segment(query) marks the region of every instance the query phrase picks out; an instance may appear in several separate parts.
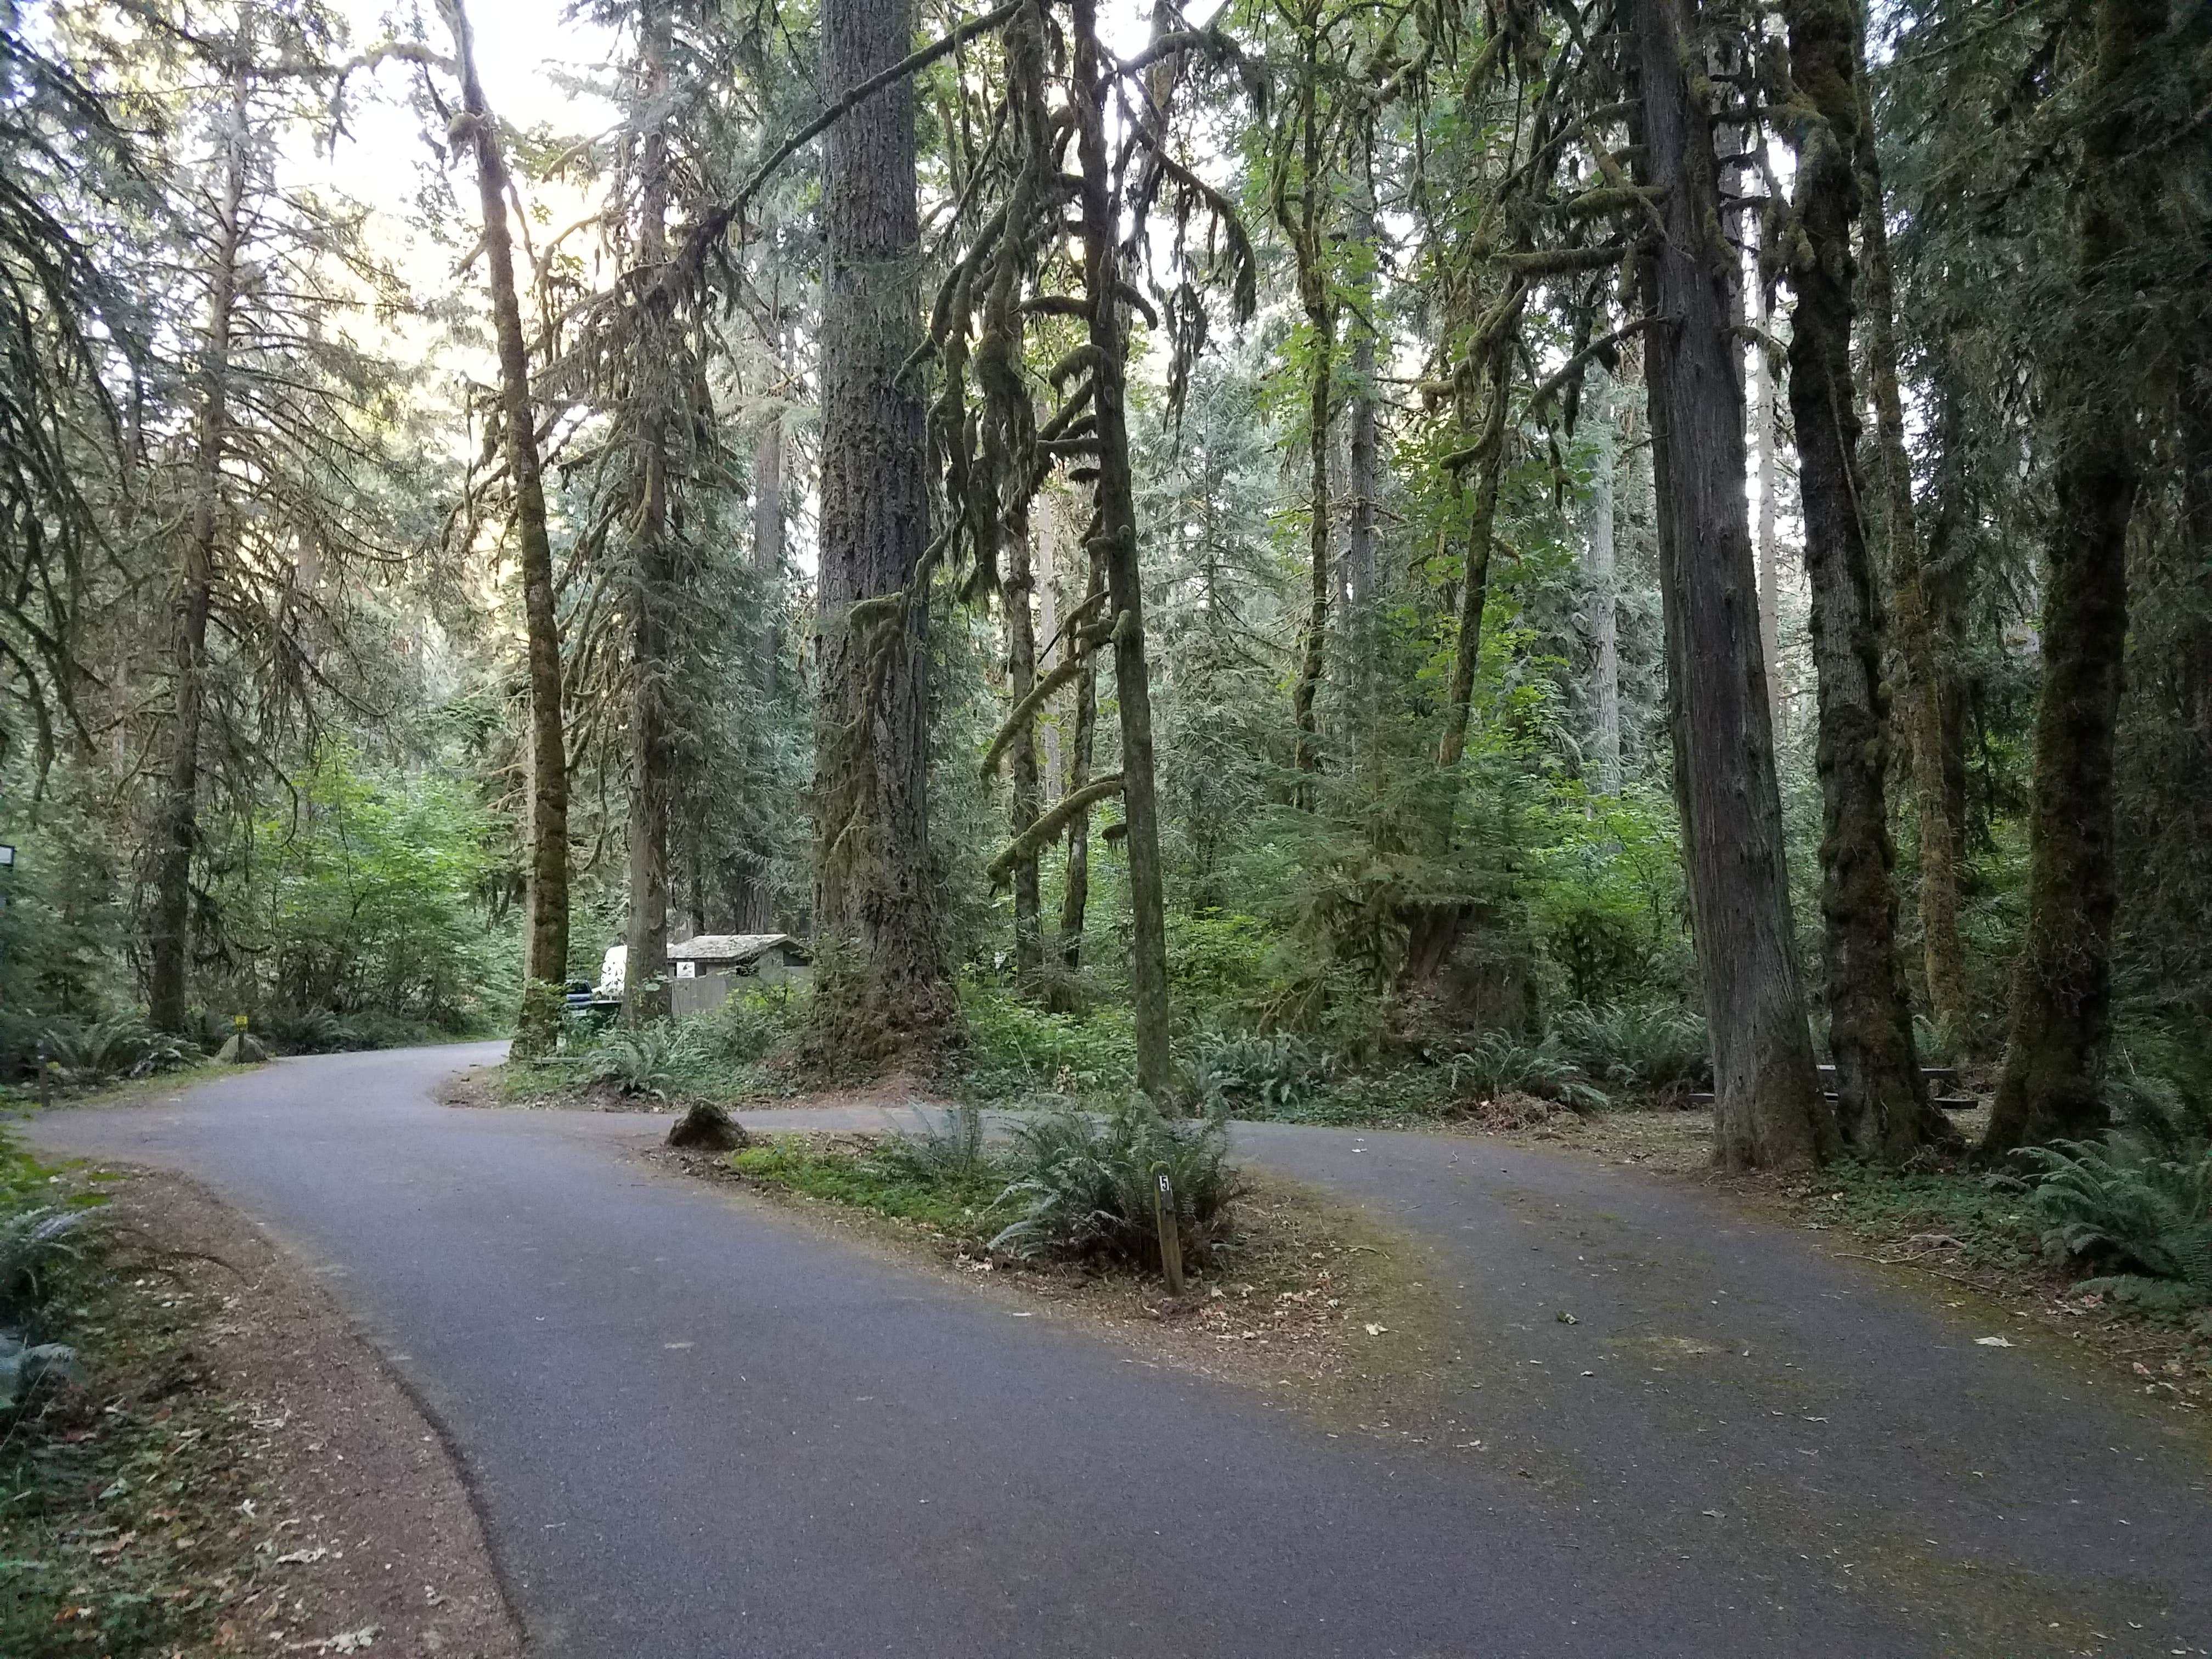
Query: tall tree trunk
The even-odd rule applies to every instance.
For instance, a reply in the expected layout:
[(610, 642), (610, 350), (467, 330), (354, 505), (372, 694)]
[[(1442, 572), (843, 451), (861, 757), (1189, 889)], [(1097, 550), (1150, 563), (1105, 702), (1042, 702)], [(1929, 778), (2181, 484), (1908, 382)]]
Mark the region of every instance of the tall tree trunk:
[(1356, 261), (1349, 368), (1346, 486), (1347, 527), (1343, 558), (1344, 631), (1353, 709), (1354, 739), (1368, 775), (1366, 788), (1370, 794), (1379, 787), (1382, 753), (1376, 730), (1377, 623), (1376, 605), (1380, 574), (1378, 495), (1382, 470), (1377, 389), (1377, 343), (1374, 325), (1376, 251), (1377, 235), (1369, 136), (1362, 131), (1347, 233)]
[[(669, 374), (666, 304), (649, 289), (635, 348), (639, 357), (630, 377), (632, 393), (645, 403), (637, 415), (641, 469), (636, 538), (631, 741), (631, 786), (629, 801), (629, 909), (623, 1000), (625, 1019), (634, 1026), (669, 1013), (667, 844), (672, 765), (668, 704), (673, 665), (669, 660), (668, 618), (673, 605), (674, 557), (669, 539)], [(647, 272), (665, 265), (669, 194), (666, 100), (672, 30), (669, 0), (648, 0), (640, 22), (645, 100), (656, 114), (641, 145), (640, 260)]]
[[(1005, 546), (1006, 574), (1000, 588), (1004, 615), (1010, 698), (1018, 709), (1035, 690), (1037, 672), (1036, 642), (1031, 599), (1034, 585), (1029, 536), (1025, 533), (1008, 537)], [(1042, 963), (1038, 857), (1035, 853), (1016, 862), (1012, 873), (1014, 903), (1015, 962), (1017, 975), (1026, 981)], [(1025, 720), (1012, 745), (1010, 835), (1017, 843), (1043, 810), (1034, 714)]]
[(1881, 691), (1881, 624), (1874, 562), (1866, 542), (1858, 448), (1861, 424), (1850, 363), (1853, 309), (1851, 228), (1861, 203), (1854, 162), (1859, 143), (1858, 15), (1852, 0), (1784, 0), (1790, 76), (1807, 112), (1796, 120), (1796, 251), (1787, 274), (1796, 296), (1788, 362), (1812, 599), (1811, 633), (1817, 673), (1817, 769), (1823, 789), (1824, 830), (1820, 853), (1826, 993), (1841, 1130), (1861, 1155), (1902, 1164), (1932, 1138), (1948, 1138), (1921, 1074), (1895, 938), (1896, 908), (1885, 783), (1890, 736)]
[(197, 843), (201, 733), (208, 691), (206, 637), (224, 526), (223, 469), (229, 425), (228, 395), (246, 176), (249, 98), (247, 71), (241, 66), (235, 76), (199, 372), (201, 386), (192, 514), (185, 543), (172, 641), (173, 698), (167, 778), (155, 828), (149, 988), (149, 1022), (158, 1029), (180, 1033), (186, 1022), (191, 935), (191, 868)]
[[(1932, 570), (1935, 546), (1923, 547), (1913, 499), (1898, 370), (1894, 283), (1862, 39), (1859, 68), (1860, 121), (1856, 162), (1863, 198), (1861, 249), (1867, 359), (1876, 421), (1880, 473), (1878, 492), (1902, 678), (1903, 710), (1918, 847), (1917, 898), (1923, 968), (1932, 1016), (1947, 1038), (1964, 1037), (1967, 1012), (1960, 929), (1962, 833), (1946, 782), (1947, 700), (1954, 641), (1944, 640)], [(1948, 386), (1938, 388), (1939, 444), (1949, 465), (1960, 462), (1960, 400)], [(1938, 515), (1955, 510), (1958, 490), (1939, 489)]]
[(531, 722), (529, 753), (531, 852), (526, 902), (526, 978), (556, 982), (566, 978), (569, 926), (567, 773), (560, 638), (542, 473), (508, 218), (508, 179), (495, 120), (477, 75), (472, 33), (462, 0), (443, 0), (459, 58), (463, 110), (477, 172), (485, 258), (501, 371), (503, 445), (515, 501), (515, 530), (524, 592)]
[(1523, 288), (1519, 300), (1509, 301), (1506, 316), (1485, 355), (1481, 374), (1486, 397), (1473, 462), (1476, 472), (1459, 609), (1453, 672), (1447, 700), (1445, 729), (1439, 744), (1438, 765), (1447, 770), (1458, 765), (1464, 756), (1474, 684), (1479, 670), (1482, 629), (1504, 465), (1514, 360), (1513, 347), (1526, 295)]
[(1097, 487), (1098, 552), (1113, 611), (1116, 695), (1121, 720), (1122, 793), (1132, 914), (1132, 974), (1139, 1088), (1157, 1098), (1165, 1095), (1172, 1081), (1169, 994), (1165, 951), (1164, 873), (1160, 854), (1143, 594), (1126, 416), (1126, 324), (1117, 291), (1119, 224), (1105, 126), (1107, 58), (1098, 38), (1096, 0), (1073, 0), (1074, 33), (1073, 76), (1082, 182), (1081, 212), (1099, 456)]
[(1336, 313), (1322, 231), (1325, 188), (1322, 176), (1322, 121), (1316, 105), (1317, 67), (1310, 54), (1305, 65), (1300, 109), (1304, 129), (1298, 220), (1291, 227), (1299, 295), (1311, 335), (1308, 393), (1310, 598), (1298, 668), (1293, 688), (1295, 804), (1310, 811), (1316, 803), (1312, 776), (1321, 766), (1316, 704), (1324, 668), (1332, 574), (1330, 448), (1336, 344)]
[[(759, 605), (751, 649), (753, 687), (765, 704), (775, 702), (780, 649), (775, 604), (781, 587), (785, 527), (785, 441), (783, 406), (780, 399), (771, 404), (755, 428), (752, 474), (752, 559)], [(774, 919), (769, 858), (764, 848), (755, 846), (744, 849), (733, 925), (742, 933), (771, 932)]]
[[(823, 191), (826, 240), (821, 331), (820, 696), (815, 789), (817, 975), (810, 1046), (825, 1067), (884, 1061), (948, 1041), (958, 1030), (928, 832), (929, 659), (927, 592), (913, 592), (929, 531), (923, 404), (901, 367), (921, 333), (916, 284), (919, 244), (913, 84), (903, 79), (852, 109), (824, 137)], [(823, 15), (827, 81), (836, 87), (859, 86), (908, 55), (914, 21), (909, 0), (828, 0)]]
[(1782, 686), (1779, 632), (1780, 559), (1777, 526), (1778, 467), (1776, 464), (1776, 380), (1764, 338), (1772, 321), (1764, 282), (1753, 283), (1749, 313), (1757, 334), (1750, 356), (1752, 384), (1749, 396), (1754, 470), (1759, 493), (1756, 547), (1761, 648), (1765, 673), (1769, 708), (1778, 748), (1787, 715), (1787, 701)]
[(1620, 713), (1616, 520), (1620, 453), (1620, 403), (1616, 385), (1608, 378), (1595, 381), (1589, 411), (1598, 439), (1588, 566), (1592, 606), (1592, 738), (1599, 788), (1607, 795), (1619, 795), (1622, 782)]
[[(1087, 909), (1090, 814), (1087, 810), (1078, 811), (1068, 824), (1059, 947), (1064, 964), (1070, 969), (1079, 968)], [(1074, 705), (1069, 736), (1064, 796), (1077, 795), (1091, 783), (1097, 720), (1097, 672), (1095, 654), (1087, 654), (1079, 670), (1074, 686)], [(1085, 600), (1095, 599), (1103, 586), (1103, 571), (1093, 558)]]
[(1662, 187), (1666, 234), (1644, 270), (1647, 370), (1656, 485), (1659, 548), (1677, 767), (1699, 980), (1711, 1032), (1716, 1081), (1715, 1158), (1727, 1167), (1801, 1165), (1824, 1160), (1838, 1148), (1837, 1125), (1818, 1085), (1792, 934), (1771, 724), (1757, 626), (1757, 588), (1746, 501), (1742, 365), (1730, 317), (1738, 259), (1720, 231), (1722, 208), (1710, 114), (1692, 95), (1688, 67), (1698, 58), (1690, 25), (1701, 20), (1687, 0), (1638, 0), (1638, 142), (1644, 181)]
[[(1037, 664), (1038, 673), (1047, 675), (1060, 665), (1059, 651), (1054, 647), (1064, 607), (1060, 583), (1067, 574), (1064, 549), (1063, 500), (1055, 489), (1042, 489), (1030, 505), (1034, 557), (1032, 576), (1038, 599), (1036, 633), (1045, 642)], [(1042, 754), (1042, 793), (1049, 800), (1064, 775), (1060, 723), (1048, 712), (1042, 718), (1040, 734)]]
[(2166, 0), (2098, 0), (2094, 12), (2095, 62), (2088, 77), (2091, 107), (2076, 184), (2075, 246), (2076, 308), (2063, 370), (2056, 520), (2049, 550), (2031, 799), (2027, 913), (2012, 1002), (2013, 1030), (1982, 1152), (1994, 1158), (2026, 1146), (2095, 1133), (2106, 1120), (2100, 1077), (2109, 1037), (2112, 931), (2116, 909), (2114, 747), (2127, 629), (2127, 532), (2139, 482), (2132, 391), (2116, 373), (2139, 313), (2123, 270), (2143, 214), (2145, 160), (2130, 155), (2148, 102), (2136, 83), (2167, 18)]

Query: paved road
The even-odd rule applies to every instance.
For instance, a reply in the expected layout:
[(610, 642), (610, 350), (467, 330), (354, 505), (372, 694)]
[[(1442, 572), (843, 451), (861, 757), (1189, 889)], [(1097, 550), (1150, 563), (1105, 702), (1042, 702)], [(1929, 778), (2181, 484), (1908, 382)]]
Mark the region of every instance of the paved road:
[(1998, 1312), (1927, 1304), (1791, 1233), (1745, 1223), (1680, 1188), (1573, 1160), (1440, 1138), (1254, 1126), (1239, 1133), (1246, 1158), (1334, 1187), (1431, 1241), (1451, 1291), (1451, 1367), (1434, 1423), (1361, 1432), (1267, 1409), (1245, 1392), (1127, 1363), (1121, 1351), (847, 1246), (744, 1196), (657, 1172), (627, 1157), (661, 1126), (620, 1115), (451, 1109), (432, 1101), (441, 1076), (497, 1054), (488, 1046), (291, 1060), (166, 1102), (47, 1115), (31, 1131), (46, 1149), (173, 1167), (209, 1181), (317, 1267), (446, 1425), (463, 1457), (537, 1655), (599, 1659), (921, 1656), (1304, 1659), (1307, 1657), (2212, 1653), (2212, 1460), (2191, 1425), (2132, 1401)]

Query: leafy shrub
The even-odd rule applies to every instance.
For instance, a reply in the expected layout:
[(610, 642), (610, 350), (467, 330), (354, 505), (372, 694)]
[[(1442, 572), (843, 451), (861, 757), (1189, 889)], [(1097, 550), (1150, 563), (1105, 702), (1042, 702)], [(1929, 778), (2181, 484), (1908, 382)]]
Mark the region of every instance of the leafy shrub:
[(142, 1014), (131, 1011), (90, 1021), (56, 1021), (46, 1026), (38, 1041), (43, 1053), (77, 1081), (124, 1076), (146, 1076), (185, 1064), (193, 1056), (187, 1042), (173, 1035), (152, 1030)]
[(1193, 1058), (1192, 1078), (1201, 1103), (1208, 1113), (1227, 1114), (1242, 1106), (1266, 1117), (1296, 1103), (1333, 1070), (1329, 1058), (1292, 1035), (1210, 1034), (1200, 1037)]
[(1580, 1005), (1564, 1011), (1554, 1023), (1552, 1034), (1558, 1049), (1585, 1074), (1616, 1089), (1683, 1097), (1711, 1079), (1709, 1034), (1704, 1019), (1693, 1011), (1660, 1003), (1613, 1003), (1600, 1006)]
[(377, 1050), (412, 1045), (422, 1040), (423, 1029), (415, 1022), (381, 1010), (367, 1010), (342, 1017), (339, 1021), (340, 1047), (346, 1050)]
[(1167, 922), (1167, 960), (1170, 982), (1178, 998), (1202, 1007), (1246, 1000), (1267, 988), (1275, 975), (1270, 971), (1277, 948), (1265, 924), (1255, 916), (1219, 912), (1200, 916), (1171, 915)]
[(199, 1006), (188, 1010), (183, 1036), (194, 1047), (209, 1055), (218, 1052), (234, 1032), (233, 1017), (212, 1007)]
[(1604, 1091), (1583, 1079), (1576, 1065), (1550, 1036), (1529, 1044), (1503, 1030), (1486, 1031), (1466, 1049), (1452, 1055), (1447, 1064), (1449, 1093), (1470, 1092), (1486, 1102), (1510, 1091), (1553, 1100), (1578, 1111), (1600, 1110), (1610, 1103)]
[(624, 1097), (666, 1099), (679, 1088), (684, 1071), (698, 1058), (697, 1042), (690, 1027), (667, 1021), (658, 1021), (635, 1029), (617, 1028), (608, 1032), (585, 1057), (586, 1075), (591, 1081), (609, 1085)]
[(323, 1007), (270, 1009), (252, 1019), (252, 1030), (272, 1052), (289, 1054), (316, 1054), (338, 1052), (348, 1047), (344, 1026), (336, 1014)]
[(2027, 1152), (2041, 1170), (2033, 1179), (2033, 1204), (2045, 1224), (2044, 1249), (2056, 1259), (2118, 1270), (2085, 1285), (2152, 1304), (2175, 1306), (2212, 1302), (2212, 1150), (2185, 1160), (2165, 1156), (2130, 1134), (2116, 1133), (2100, 1146), (2070, 1143)]
[(689, 1022), (697, 1033), (698, 1047), (706, 1057), (726, 1063), (746, 1064), (757, 1062), (787, 1045), (808, 1017), (808, 996), (804, 989), (787, 984), (735, 991), (718, 1006)]
[(1238, 1174), (1227, 1162), (1226, 1124), (1218, 1115), (1195, 1121), (1170, 1121), (1142, 1098), (1126, 1100), (1102, 1116), (1061, 1109), (1034, 1117), (1013, 1128), (1006, 1160), (1013, 1178), (1000, 1200), (1018, 1214), (991, 1242), (992, 1248), (1021, 1258), (1104, 1256), (1146, 1265), (1159, 1260), (1159, 1234), (1154, 1209), (1158, 1174), (1168, 1176), (1176, 1200), (1174, 1221), (1188, 1259), (1209, 1261), (1229, 1226), (1231, 1206), (1243, 1189)]
[(969, 1035), (967, 1085), (982, 1099), (1006, 1098), (1049, 1091), (1071, 1096), (1117, 1092), (1133, 1085), (1135, 1073), (1134, 1030), (1126, 1011), (1106, 1008), (1085, 1019), (1048, 1012), (994, 988), (969, 987), (962, 996)]

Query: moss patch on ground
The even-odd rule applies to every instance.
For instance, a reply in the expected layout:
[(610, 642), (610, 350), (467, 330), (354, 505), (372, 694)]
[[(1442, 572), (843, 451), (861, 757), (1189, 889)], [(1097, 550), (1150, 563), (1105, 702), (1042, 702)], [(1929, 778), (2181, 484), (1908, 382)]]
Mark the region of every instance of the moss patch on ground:
[(764, 1144), (726, 1154), (726, 1162), (732, 1172), (756, 1184), (866, 1209), (890, 1218), (911, 1223), (964, 1245), (981, 1246), (1002, 1223), (997, 1206), (1006, 1184), (1004, 1177), (989, 1172), (967, 1173), (925, 1182), (866, 1157), (871, 1144), (862, 1137), (832, 1138), (818, 1143), (799, 1136), (776, 1136)]

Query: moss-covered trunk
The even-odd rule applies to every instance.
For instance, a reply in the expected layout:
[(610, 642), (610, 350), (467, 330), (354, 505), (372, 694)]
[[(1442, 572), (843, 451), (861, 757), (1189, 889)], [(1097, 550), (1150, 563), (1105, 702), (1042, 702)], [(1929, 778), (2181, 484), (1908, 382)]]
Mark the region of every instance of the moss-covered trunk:
[[(1032, 593), (1036, 586), (1028, 535), (1010, 535), (1005, 548), (1006, 568), (1000, 589), (1005, 626), (1009, 697), (1018, 710), (1036, 688), (1037, 661)], [(1009, 750), (1011, 787), (1010, 835), (1016, 842), (1037, 818), (1043, 807), (1036, 715), (1024, 717)], [(1039, 860), (1034, 854), (1017, 860), (1012, 871), (1016, 969), (1024, 977), (1033, 975), (1042, 963)]]
[(569, 924), (567, 767), (561, 646), (539, 450), (508, 218), (508, 178), (496, 125), (477, 74), (471, 30), (462, 0), (444, 0), (455, 43), (466, 130), (476, 162), (485, 258), (501, 376), (502, 440), (514, 503), (514, 532), (523, 588), (530, 707), (530, 856), (526, 889), (526, 978), (551, 983), (566, 978)]
[(1789, 909), (1779, 799), (1758, 626), (1758, 594), (1745, 490), (1744, 390), (1730, 306), (1739, 276), (1735, 252), (1723, 235), (1711, 115), (1691, 89), (1694, 11), (1686, 0), (1638, 0), (1634, 15), (1640, 100), (1634, 131), (1642, 182), (1662, 188), (1665, 235), (1643, 268), (1644, 311), (1660, 322), (1645, 337), (1668, 663), (1698, 978), (1711, 1026), (1717, 1091), (1715, 1158), (1727, 1167), (1802, 1165), (1827, 1158), (1839, 1146), (1835, 1122), (1818, 1086)]
[(1113, 614), (1116, 698), (1121, 722), (1122, 792), (1132, 914), (1131, 963), (1139, 1087), (1157, 1097), (1164, 1095), (1172, 1082), (1164, 924), (1164, 872), (1160, 854), (1144, 601), (1126, 416), (1126, 324), (1119, 298), (1119, 222), (1105, 124), (1111, 62), (1098, 40), (1096, 0), (1073, 0), (1073, 86), (1081, 170), (1081, 210), (1090, 344), (1094, 351), (1096, 434), (1098, 441), (1097, 548)]
[(2100, 1076), (2109, 1037), (2112, 933), (2116, 908), (2114, 747), (2127, 629), (2127, 538), (2140, 478), (2134, 390), (2118, 373), (2137, 311), (2123, 266), (2142, 224), (2145, 159), (2134, 154), (2136, 124), (2147, 118), (2138, 81), (2167, 17), (2165, 0), (2099, 0), (2094, 11), (2095, 60), (2087, 82), (2088, 116), (2075, 196), (2075, 317), (2055, 385), (2062, 423), (2043, 613), (2042, 665), (2030, 806), (2027, 912), (2014, 988), (2010, 1039), (1983, 1152), (1995, 1158), (2025, 1146), (2094, 1133), (2106, 1121)]
[(1513, 349), (1522, 307), (1509, 301), (1508, 315), (1480, 367), (1484, 392), (1474, 459), (1470, 513), (1455, 635), (1453, 672), (1447, 696), (1444, 731), (1439, 741), (1438, 765), (1446, 770), (1457, 766), (1464, 757), (1480, 657), (1504, 460), (1505, 433), (1511, 391)]
[[(822, 212), (826, 235), (820, 345), (819, 697), (814, 791), (817, 968), (809, 1048), (822, 1064), (843, 1070), (934, 1048), (957, 1032), (957, 1020), (928, 835), (929, 665), (927, 593), (909, 592), (926, 549), (928, 526), (923, 404), (913, 383), (898, 371), (920, 336), (914, 87), (903, 79), (850, 110), (824, 137)], [(828, 84), (856, 87), (901, 60), (910, 50), (914, 14), (907, 0), (829, 0), (823, 21)]]
[[(1891, 599), (1889, 617), (1903, 678), (1899, 702), (1906, 749), (1917, 848), (1917, 907), (1929, 1009), (1940, 1030), (1954, 1038), (1965, 1036), (1967, 1016), (1963, 948), (1960, 933), (1961, 830), (1946, 782), (1947, 699), (1955, 697), (1955, 639), (1949, 636), (1932, 566), (1936, 550), (1922, 536), (1913, 498), (1898, 365), (1894, 279), (1861, 34), (1858, 64), (1860, 115), (1855, 161), (1862, 197), (1859, 290), (1866, 323), (1864, 355), (1876, 419), (1876, 481), (1869, 498), (1883, 535)], [(1938, 388), (1939, 467), (1959, 465), (1960, 406), (1955, 392)], [(1956, 492), (1939, 486), (1938, 516), (1954, 509)]]
[(1586, 569), (1589, 582), (1591, 642), (1591, 745), (1598, 787), (1607, 794), (1619, 794), (1622, 782), (1620, 707), (1617, 527), (1620, 437), (1618, 389), (1609, 377), (1597, 377), (1591, 385), (1587, 409), (1595, 442), (1593, 493)]
[(1309, 15), (1298, 103), (1301, 138), (1297, 214), (1291, 215), (1286, 196), (1278, 191), (1278, 214), (1291, 237), (1299, 297), (1308, 328), (1307, 355), (1308, 585), (1307, 612), (1292, 694), (1294, 800), (1303, 810), (1312, 811), (1316, 799), (1312, 777), (1321, 768), (1316, 705), (1325, 665), (1332, 581), (1330, 468), (1337, 319), (1324, 228), (1327, 191), (1322, 178), (1322, 119), (1318, 106), (1316, 40)]
[[(1086, 810), (1072, 817), (1067, 827), (1059, 945), (1061, 960), (1070, 970), (1080, 967), (1089, 894), (1090, 814)], [(1096, 656), (1085, 652), (1075, 683), (1063, 793), (1073, 797), (1085, 789), (1091, 781), (1097, 708)], [(1103, 574), (1093, 557), (1085, 600), (1094, 602), (1103, 589)]]
[(1861, 206), (1855, 162), (1863, 105), (1856, 85), (1859, 19), (1851, 0), (1784, 0), (1790, 67), (1798, 111), (1790, 126), (1797, 158), (1792, 255), (1786, 273), (1797, 298), (1788, 356), (1790, 400), (1796, 432), (1817, 683), (1816, 765), (1824, 799), (1820, 861), (1824, 981), (1843, 1137), (1861, 1155), (1900, 1164), (1948, 1129), (1930, 1104), (1919, 1065), (1896, 942), (1896, 908), (1885, 782), (1890, 739), (1881, 686), (1882, 647), (1878, 591), (1862, 511), (1865, 483), (1857, 457), (1861, 425), (1850, 362), (1854, 296), (1850, 228)]

